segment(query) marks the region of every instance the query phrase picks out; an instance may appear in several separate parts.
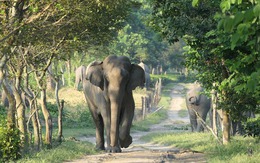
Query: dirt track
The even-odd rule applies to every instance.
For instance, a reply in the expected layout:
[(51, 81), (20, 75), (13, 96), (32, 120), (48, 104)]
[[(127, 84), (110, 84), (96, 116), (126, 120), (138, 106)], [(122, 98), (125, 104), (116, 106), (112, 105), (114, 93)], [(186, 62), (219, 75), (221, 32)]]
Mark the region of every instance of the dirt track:
[[(188, 116), (183, 118), (178, 116), (178, 111), (181, 110), (184, 105), (184, 92), (185, 94), (184, 87), (191, 87), (191, 85), (185, 85), (185, 86), (178, 84), (174, 86), (171, 95), (172, 99), (171, 100), (171, 107), (168, 111), (168, 118), (160, 123), (152, 126), (151, 127), (149, 132), (136, 132), (131, 134), (133, 138), (133, 142), (131, 146), (126, 149), (122, 149), (122, 153), (104, 153), (96, 155), (91, 155), (85, 156), (80, 159), (71, 161), (71, 163), (87, 163), (85, 162), (94, 163), (116, 163), (114, 162), (123, 163), (141, 163), (154, 162), (158, 163), (171, 162), (206, 162), (203, 153), (194, 153), (191, 151), (184, 151), (174, 147), (170, 146), (165, 146), (157, 144), (147, 143), (140, 140), (140, 137), (150, 133), (157, 132), (157, 133), (162, 132), (167, 132), (171, 131), (175, 128), (179, 128), (183, 126), (186, 126), (189, 122)], [(89, 141), (95, 144), (95, 138), (82, 138), (81, 140)]]

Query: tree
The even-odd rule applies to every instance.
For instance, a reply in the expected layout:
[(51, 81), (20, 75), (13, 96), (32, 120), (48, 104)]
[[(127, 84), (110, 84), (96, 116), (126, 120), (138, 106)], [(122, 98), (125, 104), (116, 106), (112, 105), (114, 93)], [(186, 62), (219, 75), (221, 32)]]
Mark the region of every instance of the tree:
[(69, 60), (74, 50), (82, 51), (92, 46), (108, 44), (117, 34), (118, 30), (123, 27), (125, 19), (128, 15), (132, 1), (122, 0), (115, 2), (111, 0), (106, 1), (86, 0), (67, 1), (59, 0), (52, 1), (18, 0), (11, 0), (9, 1), (4, 1), (0, 3), (0, 20), (1, 24), (0, 33), (0, 53), (2, 61), (1, 65), (6, 65), (6, 67), (2, 66), (2, 70), (8, 70), (8, 76), (10, 80), (13, 80), (14, 88), (15, 101), (13, 100), (12, 96), (8, 96), (10, 100), (15, 102), (17, 106), (13, 102), (8, 111), (8, 119), (10, 119), (10, 124), (15, 124), (14, 121), (15, 114), (14, 110), (19, 106), (19, 112), (18, 117), (21, 136), (22, 144), (25, 148), (28, 142), (25, 137), (27, 136), (27, 131), (25, 123), (25, 108), (23, 104), (20, 100), (22, 91), (25, 86), (21, 81), (25, 80), (24, 71), (27, 68), (30, 80), (34, 74), (38, 86), (32, 85), (29, 81), (29, 87), (34, 88), (33, 92), (41, 92), (41, 96), (42, 106), (46, 122), (46, 140), (48, 145), (51, 145), (52, 132), (51, 129), (52, 122), (46, 106), (46, 73), (50, 64), (52, 63), (54, 59), (61, 60)]
[[(181, 68), (180, 64), (182, 59), (182, 51), (180, 50), (182, 45), (178, 48), (174, 45), (170, 46), (166, 40), (162, 38), (160, 34), (154, 31), (150, 26), (150, 22), (152, 10), (147, 1), (143, 0), (139, 0), (134, 7), (133, 10), (129, 16), (129, 19), (127, 19), (125, 27), (119, 31), (117, 38), (112, 44), (108, 47), (111, 54), (124, 55), (129, 57), (132, 61), (137, 63), (141, 61), (145, 62), (148, 65), (152, 67), (156, 67), (160, 64), (163, 68), (165, 70), (172, 67), (176, 67), (176, 66)], [(168, 61), (172, 59), (176, 60), (175, 64)]]
[[(197, 76), (199, 80), (208, 90), (215, 89), (218, 93), (220, 97), (221, 108), (223, 109), (224, 126), (223, 137), (223, 143), (226, 144), (230, 141), (229, 128), (229, 116), (234, 117), (234, 115), (253, 108), (256, 109), (256, 98), (255, 93), (252, 94), (247, 91), (245, 81), (249, 79), (247, 74), (253, 73), (255, 76), (258, 71), (255, 65), (257, 62), (258, 55), (256, 55), (250, 46), (250, 42), (244, 42), (238, 41), (238, 35), (233, 36), (232, 31), (224, 30), (220, 27), (228, 28), (233, 30), (232, 23), (242, 22), (245, 16), (233, 20), (234, 16), (231, 12), (227, 12), (228, 16), (224, 16), (216, 13), (221, 13), (219, 6), (220, 5), (226, 9), (225, 4), (231, 4), (230, 2), (226, 3), (219, 1), (210, 1), (204, 0), (199, 2), (195, 0), (193, 2), (194, 8), (191, 0), (183, 1), (174, 0), (170, 2), (166, 1), (156, 1), (151, 1), (154, 8), (154, 25), (170, 42), (174, 42), (180, 38), (184, 38), (188, 46), (187, 49), (186, 64), (189, 68), (198, 70), (199, 72)], [(250, 103), (250, 107), (244, 107), (249, 105), (243, 98), (242, 94), (247, 94), (254, 102)], [(240, 39), (248, 38), (250, 32), (240, 28), (243, 32), (248, 33)], [(236, 13), (238, 8), (231, 7)], [(239, 43), (235, 47), (234, 42)], [(242, 105), (244, 109), (239, 109)], [(230, 103), (232, 100), (232, 108)], [(244, 6), (246, 10), (248, 7)], [(235, 96), (237, 98), (231, 98)], [(249, 19), (252, 20), (251, 16)]]

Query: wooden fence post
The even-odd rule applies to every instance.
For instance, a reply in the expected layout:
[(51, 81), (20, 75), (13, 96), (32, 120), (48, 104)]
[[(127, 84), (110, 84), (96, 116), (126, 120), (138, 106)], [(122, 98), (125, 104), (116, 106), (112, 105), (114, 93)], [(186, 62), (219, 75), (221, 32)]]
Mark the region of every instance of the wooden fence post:
[(146, 109), (146, 98), (142, 96), (142, 118), (145, 119)]

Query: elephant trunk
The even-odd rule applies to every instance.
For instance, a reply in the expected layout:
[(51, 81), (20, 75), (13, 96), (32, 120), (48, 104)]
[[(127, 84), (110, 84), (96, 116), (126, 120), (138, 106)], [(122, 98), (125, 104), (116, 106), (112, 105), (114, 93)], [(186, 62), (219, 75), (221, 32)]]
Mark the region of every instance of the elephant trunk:
[(121, 87), (113, 87), (111, 90), (111, 87), (108, 91), (109, 97), (110, 97), (111, 115), (110, 135), (110, 143), (111, 147), (114, 147), (118, 145), (119, 133), (119, 119), (121, 111), (121, 105), (123, 97), (122, 96), (122, 89), (119, 88)]
[(193, 96), (188, 99), (189, 104), (195, 105), (199, 105), (199, 104), (198, 100), (196, 96)]

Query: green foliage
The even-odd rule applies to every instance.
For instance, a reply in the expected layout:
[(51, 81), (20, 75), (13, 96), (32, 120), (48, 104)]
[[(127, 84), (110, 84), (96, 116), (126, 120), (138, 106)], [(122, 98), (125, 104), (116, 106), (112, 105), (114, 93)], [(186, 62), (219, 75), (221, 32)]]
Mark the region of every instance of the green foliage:
[(182, 75), (171, 74), (161, 75), (152, 75), (151, 73), (150, 77), (151, 75), (151, 82), (154, 87), (155, 83), (159, 80), (160, 77), (162, 80), (162, 85), (166, 86), (167, 85), (173, 83), (175, 83), (183, 81), (185, 77)]
[(58, 110), (57, 105), (49, 102), (47, 102), (47, 106), (48, 110), (50, 113), (52, 117), (58, 117)]
[(248, 119), (246, 123), (244, 124), (245, 134), (246, 132), (245, 136), (251, 136), (257, 138), (259, 141), (260, 139), (260, 117), (256, 118), (252, 118)]
[(209, 90), (216, 90), (220, 98), (219, 103), (221, 109), (226, 109), (234, 119), (241, 118), (241, 112), (252, 110), (256, 110), (256, 106), (259, 105), (259, 50), (259, 33), (258, 29), (259, 23), (259, 3), (255, 1), (246, 2), (248, 1), (220, 0), (213, 1), (207, 0), (188, 0), (182, 1), (176, 0), (170, 1), (165, 1), (151, 0), (154, 11), (153, 19), (154, 24), (168, 41), (172, 43), (182, 37), (187, 44), (185, 53), (186, 65), (190, 70), (195, 70), (198, 72), (196, 77), (203, 86)]
[(182, 63), (183, 59), (183, 52), (182, 47), (184, 43), (183, 41), (177, 42), (176, 44), (170, 45), (164, 40), (161, 37), (161, 36), (150, 28), (150, 22), (152, 12), (150, 7), (146, 1), (138, 1), (142, 4), (139, 4), (138, 8), (134, 8), (132, 13), (130, 14), (125, 27), (119, 31), (116, 42), (115, 40), (109, 47), (110, 54), (123, 55), (128, 56), (134, 63), (138, 63), (142, 61), (146, 64), (151, 67), (155, 67), (159, 65), (163, 65), (163, 69), (173, 68), (172, 67), (181, 69), (183, 67)]
[(79, 106), (77, 106), (75, 111), (69, 111), (65, 112), (64, 121), (64, 126), (66, 126), (66, 128), (74, 128), (76, 127), (83, 128), (81, 127), (94, 128), (95, 126), (90, 112), (88, 108), (80, 109), (82, 108), (79, 104)]
[(30, 155), (16, 162), (21, 163), (29, 163), (48, 162), (57, 163), (64, 162), (64, 161), (76, 159), (88, 154), (95, 154), (97, 153), (94, 148), (93, 144), (84, 142), (80, 142), (67, 140), (57, 147), (53, 149), (48, 150), (44, 150), (36, 154)]
[(0, 162), (3, 162), (12, 160), (16, 160), (20, 158), (21, 157), (20, 148), (20, 141), (19, 130), (13, 127), (12, 128), (8, 128), (6, 125), (6, 119), (4, 115), (0, 114)]

